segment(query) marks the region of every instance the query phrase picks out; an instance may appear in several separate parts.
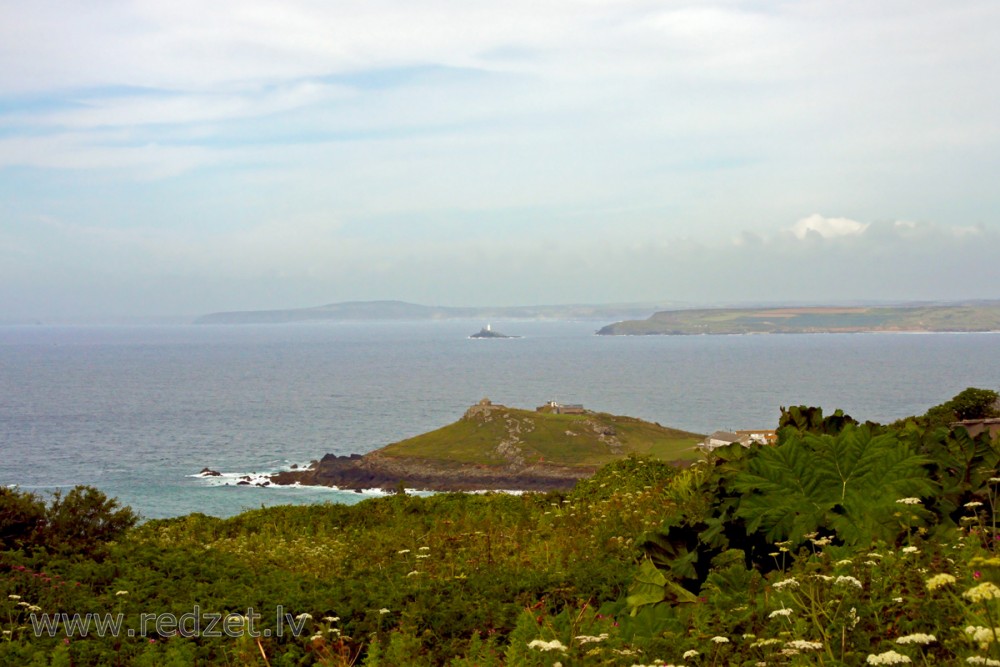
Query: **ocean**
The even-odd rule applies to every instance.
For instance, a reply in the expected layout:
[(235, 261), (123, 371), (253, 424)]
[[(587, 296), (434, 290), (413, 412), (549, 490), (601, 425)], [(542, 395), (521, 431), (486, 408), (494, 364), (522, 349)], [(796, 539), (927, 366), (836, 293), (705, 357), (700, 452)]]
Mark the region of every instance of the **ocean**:
[[(480, 398), (527, 409), (554, 400), (636, 417), (695, 432), (776, 427), (780, 406), (804, 404), (843, 410), (857, 419), (883, 422), (922, 412), (970, 386), (1000, 389), (1000, 334), (893, 334), (601, 337), (592, 334), (603, 322), (494, 321), (494, 328), (522, 339), (469, 340), (484, 322), (441, 321), (227, 326), (0, 327), (0, 483), (44, 493), (81, 484), (93, 485), (151, 519), (197, 512), (226, 517), (247, 509), (286, 503), (355, 502), (371, 495), (327, 489), (239, 487), (233, 483), (242, 474), (271, 472), (331, 454), (361, 453), (451, 423)], [(227, 474), (210, 480), (196, 476), (204, 466)]]

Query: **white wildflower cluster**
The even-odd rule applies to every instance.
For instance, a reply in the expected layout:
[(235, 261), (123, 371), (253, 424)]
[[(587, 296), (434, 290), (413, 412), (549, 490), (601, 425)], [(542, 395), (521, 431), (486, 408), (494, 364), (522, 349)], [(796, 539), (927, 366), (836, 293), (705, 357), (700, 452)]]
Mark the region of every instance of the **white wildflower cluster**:
[(966, 591), (961, 595), (971, 601), (976, 602), (996, 599), (1000, 598), (1000, 588), (990, 582), (985, 582)]
[(936, 636), (932, 634), (915, 633), (908, 635), (902, 636), (896, 639), (896, 643), (901, 645), (914, 644), (925, 645), (936, 642), (937, 640)]
[(992, 667), (1000, 667), (1000, 660), (997, 660), (979, 656), (971, 656), (966, 658), (966, 662), (970, 664), (977, 665), (984, 665)]
[(775, 590), (781, 590), (785, 588), (798, 588), (800, 585), (796, 579), (792, 578), (788, 578), (774, 583), (772, 586)]
[(126, 590), (119, 590), (114, 594), (117, 596), (124, 596), (129, 594), (130, 593)]
[(974, 509), (982, 506), (983, 504), (982, 502), (976, 501), (971, 501), (964, 504), (964, 507), (970, 509)]
[(931, 591), (956, 583), (956, 579), (952, 574), (942, 573), (941, 574), (933, 575), (925, 581), (927, 589)]
[(868, 664), (875, 665), (907, 664), (913, 661), (907, 656), (891, 650), (878, 654), (869, 654), (866, 661)]
[(901, 552), (904, 554), (919, 553), (919, 549), (917, 547), (913, 546), (902, 547)]
[(411, 550), (409, 549), (400, 549), (402, 550), (398, 550), (397, 553), (399, 555), (406, 555), (404, 554), (410, 553)]
[(8, 595), (8, 599), (16, 601), (21, 600), (21, 596), (12, 594)]
[[(902, 498), (895, 501), (897, 504), (912, 505), (917, 505), (921, 504), (921, 499), (913, 497), (909, 497), (907, 498)], [(875, 664), (891, 664), (889, 663), (872, 663)]]
[(687, 651), (682, 655), (682, 659), (688, 660), (696, 657), (699, 655), (699, 651), (691, 649)]
[(846, 575), (838, 576), (834, 582), (834, 586), (851, 586), (862, 590), (863, 586), (862, 583), (856, 578), (852, 576)]
[(990, 628), (979, 626), (970, 626), (965, 627), (964, 631), (972, 641), (976, 642), (982, 650), (988, 649), (991, 642), (993, 642), (995, 636), (1000, 635), (1000, 628)]
[(586, 635), (576, 636), (575, 639), (580, 645), (584, 645), (590, 643), (595, 643), (603, 641), (609, 638), (609, 633), (602, 633), (597, 636), (590, 636)]
[(786, 643), (786, 646), (800, 651), (817, 650), (823, 650), (823, 642), (815, 642), (804, 640), (793, 640)]
[(783, 608), (771, 612), (769, 615), (769, 618), (784, 617), (788, 617), (792, 614), (792, 610), (788, 608)]
[(303, 621), (307, 620), (311, 620), (314, 618), (308, 613), (303, 612), (295, 616), (295, 620)]
[(769, 638), (765, 639), (760, 639), (756, 641), (751, 644), (751, 648), (756, 648), (770, 646), (782, 643), (782, 640), (773, 638)]
[(554, 639), (548, 642), (536, 639), (527, 644), (529, 648), (542, 651), (558, 651), (565, 652), (568, 648), (558, 640)]
[(727, 637), (721, 636), (715, 636), (711, 638), (711, 642), (718, 644), (727, 644), (731, 642)]

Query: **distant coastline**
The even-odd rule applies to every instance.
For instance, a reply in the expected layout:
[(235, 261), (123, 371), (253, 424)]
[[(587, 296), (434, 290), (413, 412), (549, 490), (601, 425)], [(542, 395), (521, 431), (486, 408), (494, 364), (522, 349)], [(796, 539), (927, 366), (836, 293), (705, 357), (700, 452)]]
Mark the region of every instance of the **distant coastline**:
[(429, 306), (401, 301), (357, 301), (329, 304), (315, 307), (291, 309), (221, 312), (209, 314), (195, 319), (194, 324), (238, 325), (243, 324), (277, 324), (326, 321), (402, 321), (466, 319), (484, 321), (511, 319), (568, 320), (593, 320), (605, 322), (617, 318), (621, 319), (643, 317), (667, 307), (678, 307), (679, 303), (583, 304), (495, 307), (465, 307)]
[(601, 328), (596, 333), (603, 336), (626, 335), (728, 335), (828, 333), (983, 333), (1000, 331), (1000, 302), (980, 302), (974, 304), (886, 307), (804, 307), (737, 309), (700, 309), (660, 311), (643, 320), (624, 320)]

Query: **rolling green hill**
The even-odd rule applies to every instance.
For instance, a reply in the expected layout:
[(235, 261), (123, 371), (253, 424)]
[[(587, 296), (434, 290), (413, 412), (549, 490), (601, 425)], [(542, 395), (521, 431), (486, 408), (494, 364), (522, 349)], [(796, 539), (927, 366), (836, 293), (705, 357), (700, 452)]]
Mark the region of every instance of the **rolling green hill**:
[(427, 461), (496, 466), (547, 464), (571, 467), (597, 467), (633, 453), (647, 455), (666, 460), (695, 458), (694, 447), (704, 436), (665, 427), (638, 419), (589, 411), (582, 414), (558, 414), (546, 411), (532, 411), (497, 405), (475, 405), (460, 420), (442, 428), (386, 446), (377, 451), (382, 457), (420, 459)]

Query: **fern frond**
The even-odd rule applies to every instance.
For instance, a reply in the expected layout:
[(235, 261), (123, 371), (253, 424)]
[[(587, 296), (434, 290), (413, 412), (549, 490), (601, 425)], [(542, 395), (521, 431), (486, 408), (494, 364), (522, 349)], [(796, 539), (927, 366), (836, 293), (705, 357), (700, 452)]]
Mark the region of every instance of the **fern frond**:
[(892, 433), (873, 435), (869, 427), (848, 425), (837, 435), (790, 436), (778, 447), (766, 449), (750, 461), (747, 471), (738, 475), (734, 487), (744, 495), (736, 514), (747, 520), (749, 530), (763, 530), (767, 539), (774, 541), (789, 539), (799, 543), (805, 534), (824, 528), (833, 529), (845, 543), (855, 544), (875, 539), (893, 540), (904, 528), (898, 517), (900, 507), (896, 502), (899, 498), (929, 495), (934, 489), (925, 467), (929, 460), (918, 455), (911, 446)]

